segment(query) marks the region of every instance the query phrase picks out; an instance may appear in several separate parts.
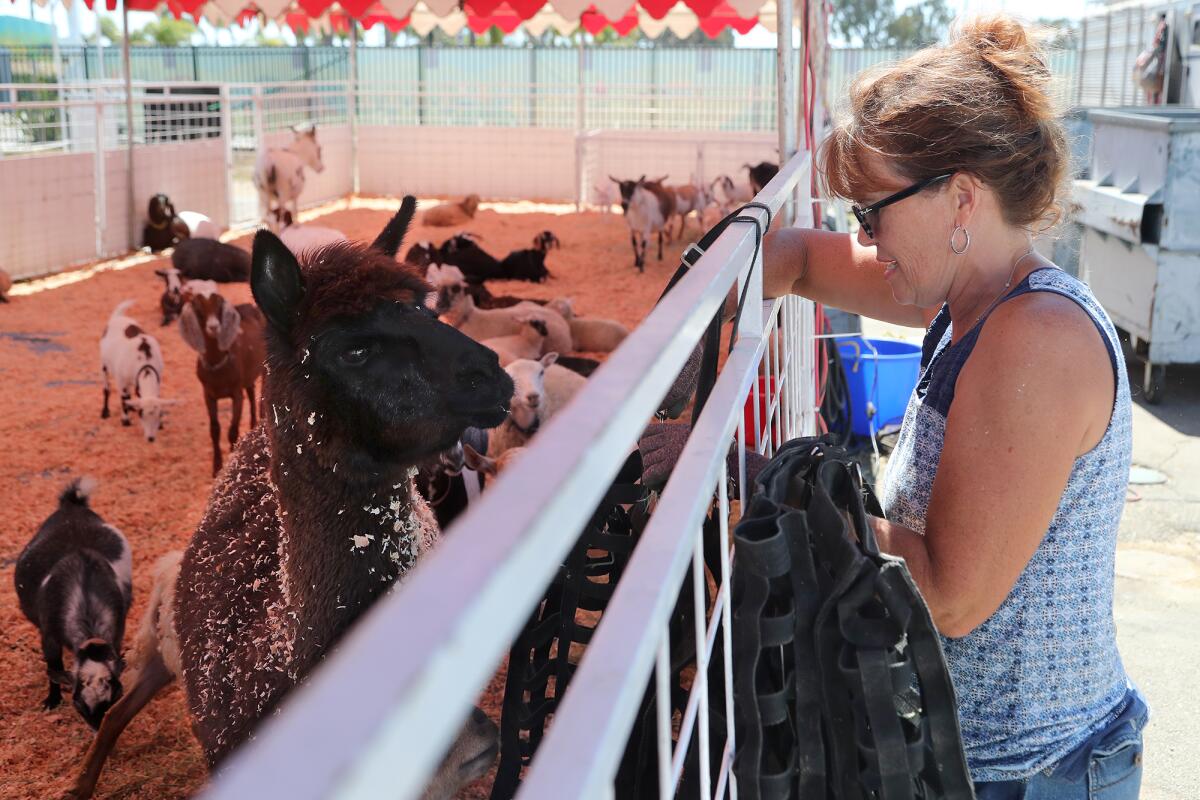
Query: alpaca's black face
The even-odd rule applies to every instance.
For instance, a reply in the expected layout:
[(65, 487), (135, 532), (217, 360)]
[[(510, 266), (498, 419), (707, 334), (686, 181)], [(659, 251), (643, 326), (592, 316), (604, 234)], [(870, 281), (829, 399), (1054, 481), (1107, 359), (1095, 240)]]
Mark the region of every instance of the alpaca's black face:
[[(268, 402), (277, 402), (271, 391), (281, 391), (289, 398), (284, 410), (304, 416), (320, 438), (311, 448), (344, 465), (342, 475), (373, 478), (390, 469), (410, 466), (453, 445), (468, 426), (491, 428), (505, 420), (514, 386), (493, 352), (437, 319), (425, 306), (426, 284), (393, 262), (417, 205), (410, 195), (370, 248), (346, 244), (322, 249), (319, 263), (309, 265), (310, 286), (294, 255), (269, 231), (260, 231), (254, 241), (251, 286), (256, 301), (270, 324), (268, 335), (270, 373), (266, 391)], [(371, 307), (365, 300), (382, 297)], [(297, 454), (303, 454), (303, 443), (297, 443)]]
[(321, 405), (329, 409), (344, 442), (369, 454), (374, 461), (409, 463), (454, 446), (466, 427), (492, 428), (504, 421), (514, 386), (495, 353), (435, 318), (419, 304), (407, 305), (385, 300), (370, 313), (351, 320), (334, 320), (315, 336), (310, 347), (312, 378), (325, 397)]

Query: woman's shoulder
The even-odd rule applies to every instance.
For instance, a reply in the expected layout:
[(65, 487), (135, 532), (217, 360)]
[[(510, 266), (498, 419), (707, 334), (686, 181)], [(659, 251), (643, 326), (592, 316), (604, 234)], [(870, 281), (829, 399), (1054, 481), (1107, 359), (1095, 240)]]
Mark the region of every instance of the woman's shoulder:
[(1013, 413), (1037, 413), (1057, 417), (1089, 420), (1086, 437), (1091, 442), (1104, 431), (1111, 413), (1116, 389), (1115, 356), (1103, 321), (1086, 308), (1086, 297), (1058, 291), (1028, 291), (1006, 301), (993, 311), (980, 335), (969, 362), (959, 379), (960, 392), (965, 380), (992, 397), (997, 411), (1010, 406)]

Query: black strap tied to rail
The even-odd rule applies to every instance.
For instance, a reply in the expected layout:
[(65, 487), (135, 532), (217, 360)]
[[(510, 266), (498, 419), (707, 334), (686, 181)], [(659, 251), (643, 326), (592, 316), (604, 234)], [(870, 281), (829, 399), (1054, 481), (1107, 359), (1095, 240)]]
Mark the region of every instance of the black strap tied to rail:
[(903, 562), (881, 554), (868, 515), (882, 516), (878, 502), (855, 466), (842, 460), (845, 453), (825, 439), (809, 438), (787, 442), (758, 477), (758, 490), (734, 532), (733, 641), (738, 794), (749, 800), (930, 800), (968, 800), (974, 797), (961, 742), (954, 691), (930, 614)]

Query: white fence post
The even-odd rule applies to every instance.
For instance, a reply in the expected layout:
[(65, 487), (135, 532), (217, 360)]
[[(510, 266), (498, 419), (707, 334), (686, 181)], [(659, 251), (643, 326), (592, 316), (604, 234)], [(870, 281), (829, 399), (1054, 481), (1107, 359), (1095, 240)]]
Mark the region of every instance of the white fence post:
[(351, 36), (349, 62), (349, 79), (347, 97), (347, 108), (351, 138), (352, 189), (352, 193), (358, 195), (360, 188), (359, 148), (358, 141), (357, 110), (357, 93), (358, 89), (357, 74), (357, 46), (358, 40), (357, 23), (351, 19)]
[(95, 127), (94, 132), (95, 137), (94, 148), (94, 194), (96, 250), (96, 255), (99, 259), (105, 256), (104, 235), (107, 226), (106, 201), (106, 159), (104, 147), (104, 128), (105, 122), (102, 90), (97, 90), (94, 118)]
[(233, 227), (234, 219), (235, 198), (233, 176), (233, 133), (231, 99), (230, 87), (226, 84), (222, 84), (219, 89), (220, 105), (220, 126), (223, 143), (223, 152), (225, 168), (223, 176), (225, 193), (226, 209), (224, 228)]
[(253, 89), (253, 95), (252, 99), (253, 107), (253, 118), (256, 150), (260, 150), (265, 147), (263, 109), (264, 97), (261, 85), (256, 85)]

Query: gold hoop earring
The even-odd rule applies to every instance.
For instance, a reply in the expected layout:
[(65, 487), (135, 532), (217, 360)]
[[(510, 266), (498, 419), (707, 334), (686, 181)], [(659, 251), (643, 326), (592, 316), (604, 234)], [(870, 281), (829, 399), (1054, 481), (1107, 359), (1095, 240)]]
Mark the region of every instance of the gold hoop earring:
[[(951, 235), (949, 242), (950, 247), (953, 252), (959, 255), (965, 254), (969, 248), (971, 241), (970, 233), (966, 228), (956, 225)], [(965, 240), (960, 250), (956, 245), (956, 237), (960, 231), (964, 234)]]

